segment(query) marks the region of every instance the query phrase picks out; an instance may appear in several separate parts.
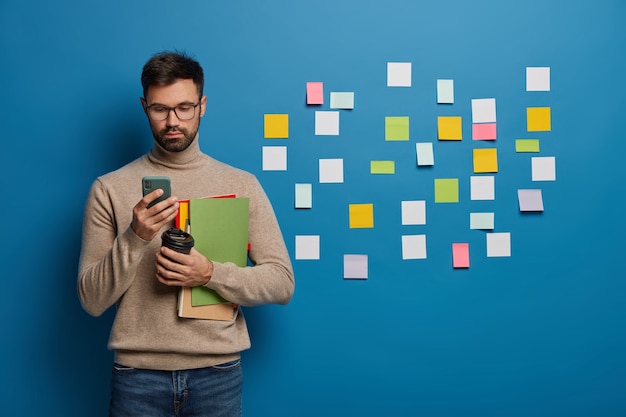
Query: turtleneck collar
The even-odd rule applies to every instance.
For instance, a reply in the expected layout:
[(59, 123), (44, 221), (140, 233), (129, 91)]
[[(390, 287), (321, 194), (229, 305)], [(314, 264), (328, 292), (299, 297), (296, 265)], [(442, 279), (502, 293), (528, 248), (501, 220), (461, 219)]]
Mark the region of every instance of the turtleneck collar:
[(148, 157), (151, 162), (165, 166), (169, 168), (188, 168), (194, 165), (202, 159), (204, 155), (199, 148), (199, 136), (196, 136), (195, 140), (190, 144), (188, 148), (180, 152), (174, 152), (168, 151), (163, 148), (155, 141), (153, 147), (148, 154)]

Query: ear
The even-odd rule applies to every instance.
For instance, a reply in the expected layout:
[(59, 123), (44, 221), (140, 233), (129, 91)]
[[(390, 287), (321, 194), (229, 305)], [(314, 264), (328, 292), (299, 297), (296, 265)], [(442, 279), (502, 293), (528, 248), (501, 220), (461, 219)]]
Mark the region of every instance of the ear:
[(201, 98), (200, 111), (200, 117), (203, 117), (206, 111), (206, 103), (207, 97), (206, 95)]
[(140, 97), (140, 102), (144, 111), (144, 112), (147, 116), (147, 104), (146, 100), (142, 97)]

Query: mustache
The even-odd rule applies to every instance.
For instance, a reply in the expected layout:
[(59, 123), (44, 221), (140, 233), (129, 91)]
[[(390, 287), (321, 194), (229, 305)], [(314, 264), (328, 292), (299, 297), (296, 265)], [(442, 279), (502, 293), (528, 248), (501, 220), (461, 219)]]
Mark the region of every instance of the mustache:
[(178, 127), (166, 127), (160, 131), (160, 134), (165, 134), (169, 133), (176, 132), (186, 133), (187, 131)]

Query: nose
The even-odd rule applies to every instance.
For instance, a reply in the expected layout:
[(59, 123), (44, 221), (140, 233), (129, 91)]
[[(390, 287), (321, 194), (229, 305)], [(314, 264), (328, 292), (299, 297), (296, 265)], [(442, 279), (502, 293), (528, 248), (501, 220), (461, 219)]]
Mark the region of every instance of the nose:
[(173, 108), (170, 108), (166, 120), (166, 122), (168, 127), (178, 126), (179, 124), (179, 120)]

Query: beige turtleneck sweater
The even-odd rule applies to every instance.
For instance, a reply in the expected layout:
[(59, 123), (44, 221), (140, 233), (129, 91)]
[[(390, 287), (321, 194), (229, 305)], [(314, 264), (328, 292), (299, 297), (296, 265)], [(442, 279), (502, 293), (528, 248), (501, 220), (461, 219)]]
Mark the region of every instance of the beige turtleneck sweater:
[(241, 351), (250, 347), (250, 340), (244, 318), (240, 310), (234, 322), (180, 318), (176, 315), (179, 288), (162, 285), (155, 277), (155, 258), (160, 245), (160, 233), (151, 241), (143, 241), (131, 229), (132, 209), (142, 197), (141, 178), (147, 175), (163, 175), (171, 177), (172, 193), (181, 200), (234, 193), (238, 197), (249, 197), (249, 234), (251, 267), (240, 268), (233, 264), (215, 262), (212, 278), (206, 285), (234, 303), (245, 307), (271, 303), (285, 304), (291, 299), (294, 289), (294, 278), (290, 259), (271, 204), (257, 179), (251, 174), (220, 162), (201, 152), (196, 139), (186, 151), (175, 153), (165, 151), (157, 145), (146, 155), (113, 172), (97, 178), (90, 189), (84, 214), (82, 246), (78, 278), (78, 294), (85, 310), (96, 317), (116, 303), (117, 309), (109, 341), (109, 348), (115, 350), (115, 361), (123, 365), (137, 368), (167, 370), (190, 369), (214, 365), (238, 358)]

